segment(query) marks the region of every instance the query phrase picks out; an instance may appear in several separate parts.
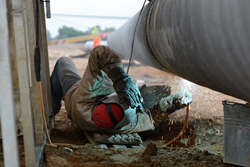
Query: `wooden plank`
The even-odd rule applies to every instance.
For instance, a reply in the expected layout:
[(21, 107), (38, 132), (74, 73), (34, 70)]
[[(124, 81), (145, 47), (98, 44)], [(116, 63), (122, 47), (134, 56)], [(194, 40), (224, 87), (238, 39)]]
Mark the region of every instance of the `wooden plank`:
[(50, 75), (49, 65), (48, 52), (47, 37), (47, 33), (45, 19), (44, 6), (43, 1), (40, 1), (40, 15), (39, 19), (40, 29), (39, 28), (40, 34), (40, 41), (41, 53), (42, 69), (41, 67), (42, 73), (42, 80), (41, 80), (43, 95), (44, 109), (47, 125), (49, 125), (48, 129), (51, 132), (53, 125), (50, 125), (51, 122), (49, 122), (49, 115), (51, 114), (52, 110), (52, 99), (51, 94)]
[[(39, 32), (39, 43), (41, 59), (41, 85), (42, 93), (41, 91), (42, 95), (42, 101), (45, 114), (48, 110), (47, 100), (46, 85), (46, 80), (44, 74), (45, 76), (44, 70), (45, 66), (44, 61), (44, 55), (43, 38), (43, 32), (42, 28), (43, 28), (41, 24), (42, 20), (41, 22), (41, 6), (42, 6), (40, 2), (39, 0), (39, 3)], [(47, 119), (46, 122), (47, 124)]]
[[(12, 75), (12, 79), (14, 94), (14, 107), (16, 119), (17, 133), (19, 135), (23, 135), (23, 130), (21, 120), (20, 121), (21, 115), (20, 96), (19, 87), (18, 72), (16, 59), (16, 55), (15, 38), (13, 24), (13, 18), (11, 14), (10, 16), (10, 12), (8, 14), (8, 20), (9, 38), (9, 43), (11, 48), (9, 52), (10, 52), (11, 66)], [(7, 11), (11, 11), (12, 11), (12, 3), (11, 1), (7, 1)]]
[[(18, 76), (18, 72), (16, 58), (16, 53), (15, 42), (15, 38), (13, 24), (13, 19), (12, 15), (8, 14), (8, 19), (9, 35), (9, 42), (11, 47), (10, 51), (11, 63), (12, 79), (13, 83), (13, 88), (18, 90), (19, 92), (19, 85)], [(7, 7), (8, 11), (12, 11), (12, 3), (11, 1), (7, 1), (8, 3), (7, 2)]]
[[(22, 120), (24, 139), (25, 156), (25, 160), (26, 166), (35, 166), (35, 150), (34, 133), (32, 113), (31, 109), (30, 92), (29, 71), (27, 59), (27, 54), (29, 54), (27, 51), (28, 47), (26, 44), (28, 39), (25, 33), (26, 33), (25, 29), (27, 25), (25, 24), (26, 22), (26, 10), (22, 10), (22, 11), (13, 14), (13, 20), (15, 37), (16, 49), (17, 64), (18, 70), (19, 85), (20, 91), (21, 109), (22, 113)], [(25, 4), (23, 0), (12, 0), (12, 3), (13, 11), (16, 11), (20, 9), (25, 8)]]
[(8, 27), (7, 20), (7, 13), (6, 8), (7, 10), (6, 0), (0, 0), (0, 5), (1, 3), (0, 10), (0, 46), (1, 55), (0, 58), (0, 74), (1, 78), (0, 83), (0, 93), (2, 97), (0, 101), (1, 123), (2, 135), (3, 138), (4, 162), (5, 167), (11, 166), (15, 166), (19, 167), (19, 162), (18, 149), (16, 131), (15, 117), (14, 110), (14, 106), (12, 80), (11, 75), (12, 77), (11, 70), (10, 58), (9, 45)]
[(31, 72), (31, 89), (30, 87), (31, 93), (31, 98), (33, 117), (34, 124), (35, 138), (35, 145), (42, 145), (43, 143), (43, 131), (41, 115), (41, 107), (39, 97), (38, 85), (36, 79), (34, 63), (34, 53), (36, 45), (36, 36), (35, 31), (36, 33), (35, 26), (35, 19), (34, 10), (33, 5), (34, 7), (34, 1), (32, 0), (25, 0), (26, 8), (27, 25), (28, 33), (27, 31), (29, 46), (29, 54), (31, 55), (29, 59)]
[[(47, 36), (47, 32), (45, 16), (44, 5), (43, 5), (41, 9), (41, 11), (44, 17), (42, 18), (43, 34), (44, 37), (43, 44), (45, 51), (44, 55), (45, 67), (46, 79), (47, 91), (48, 107), (48, 111), (46, 116), (47, 120), (49, 119), (49, 115), (51, 114), (53, 110), (52, 103), (51, 89), (50, 76), (50, 70), (48, 49), (48, 45), (47, 40), (48, 42)], [(51, 125), (53, 122), (49, 122), (49, 127), (50, 133), (54, 125), (53, 124)]]

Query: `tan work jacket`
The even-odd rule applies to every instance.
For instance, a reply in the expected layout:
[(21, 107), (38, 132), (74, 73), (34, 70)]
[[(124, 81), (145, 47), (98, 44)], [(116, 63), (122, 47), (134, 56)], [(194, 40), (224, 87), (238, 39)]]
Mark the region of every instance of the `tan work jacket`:
[(119, 122), (115, 128), (101, 128), (96, 126), (91, 115), (96, 107), (95, 103), (98, 98), (104, 95), (108, 95), (106, 100), (102, 101), (105, 103), (115, 103), (119, 104), (124, 109), (125, 115), (122, 121), (126, 121), (126, 114), (129, 114), (129, 112), (137, 112), (130, 108), (126, 102), (122, 104), (118, 103), (118, 96), (112, 86), (112, 82), (107, 76), (108, 72), (113, 68), (119, 66), (123, 67), (122, 62), (118, 55), (114, 51), (108, 47), (104, 46), (98, 46), (91, 51), (89, 59), (88, 64), (84, 73), (82, 79), (72, 86), (66, 94), (64, 99), (65, 101), (65, 106), (67, 113), (72, 120), (83, 130), (104, 132), (111, 133), (128, 133), (145, 131), (154, 129), (154, 127), (151, 114), (143, 111), (136, 113), (136, 117), (125, 126), (119, 127)]

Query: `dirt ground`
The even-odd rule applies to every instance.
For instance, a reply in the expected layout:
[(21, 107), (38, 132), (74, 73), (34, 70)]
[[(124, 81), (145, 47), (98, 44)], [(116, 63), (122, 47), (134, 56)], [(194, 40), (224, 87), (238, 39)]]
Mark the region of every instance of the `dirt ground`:
[[(182, 128), (186, 114), (185, 108), (171, 114), (169, 121), (164, 130), (152, 135), (142, 136), (143, 144), (143, 148), (101, 148), (90, 144), (82, 131), (77, 126), (74, 122), (68, 119), (64, 106), (62, 106), (61, 110), (55, 117), (55, 125), (51, 135), (51, 139), (53, 143), (69, 143), (72, 145), (68, 147), (60, 146), (56, 148), (48, 146), (45, 147), (45, 161), (44, 166), (51, 167), (57, 167), (70, 166), (74, 167), (83, 166), (134, 166), (138, 167), (143, 166), (178, 166), (183, 167), (231, 166), (233, 165), (223, 164), (223, 108), (222, 101), (227, 100), (244, 103), (244, 101), (222, 94), (192, 83), (179, 77), (167, 73), (146, 65), (140, 64), (134, 64), (130, 69), (129, 73), (134, 81), (141, 87), (144, 83), (148, 86), (157, 85), (169, 85), (173, 94), (183, 87), (192, 92), (194, 98), (191, 107), (187, 126), (181, 138), (167, 147), (163, 147), (164, 143), (173, 140), (180, 132)], [(63, 56), (70, 57), (85, 54), (82, 44), (64, 44), (60, 45), (49, 46), (50, 73), (52, 71), (57, 59)], [(87, 56), (72, 59), (76, 65), (80, 76), (82, 76), (88, 61), (88, 54)], [(25, 166), (22, 138), (20, 136), (19, 141), (21, 166)], [(3, 166), (3, 160), (2, 147), (0, 147), (0, 166)], [(128, 63), (128, 60), (123, 61)], [(144, 152), (147, 148), (146, 154)], [(127, 68), (125, 63), (125, 69)]]
[[(56, 117), (55, 127), (51, 135), (52, 142), (70, 143), (74, 144), (69, 147), (65, 147), (61, 146), (57, 148), (46, 146), (45, 151), (46, 165), (51, 167), (60, 166), (139, 166), (191, 166), (189, 167), (198, 166), (232, 166), (230, 165), (223, 164), (223, 126), (211, 120), (200, 120), (189, 121), (189, 123), (181, 138), (168, 147), (163, 147), (165, 140), (169, 141), (175, 138), (180, 132), (184, 122), (174, 121), (167, 126), (165, 132), (159, 132), (159, 133), (146, 136), (142, 136), (143, 144), (143, 148), (111, 148), (107, 149), (98, 147), (90, 144), (81, 130), (70, 120), (67, 117), (66, 111), (63, 108)], [(151, 155), (143, 155), (143, 152), (150, 143), (154, 143), (157, 149), (155, 154)]]

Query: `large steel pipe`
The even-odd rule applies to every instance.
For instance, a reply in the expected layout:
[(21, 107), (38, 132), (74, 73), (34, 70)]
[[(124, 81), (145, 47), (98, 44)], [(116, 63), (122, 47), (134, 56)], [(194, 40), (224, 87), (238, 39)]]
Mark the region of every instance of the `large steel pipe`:
[[(250, 102), (250, 9), (250, 1), (246, 0), (190, 0), (186, 1), (180, 0), (152, 0), (144, 9), (142, 14), (136, 31), (133, 58), (144, 63), (160, 69), (177, 75), (190, 81), (212, 89)], [(120, 28), (109, 36), (108, 41), (109, 46), (122, 56), (130, 57), (130, 55), (133, 33), (139, 14), (139, 12)]]

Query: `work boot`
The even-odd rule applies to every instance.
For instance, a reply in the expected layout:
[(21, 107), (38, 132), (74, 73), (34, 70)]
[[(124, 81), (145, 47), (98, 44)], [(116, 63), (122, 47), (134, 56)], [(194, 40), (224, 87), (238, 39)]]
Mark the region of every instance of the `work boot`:
[(53, 110), (50, 115), (50, 117), (54, 117), (60, 110), (62, 105), (62, 97), (56, 97), (52, 96), (52, 104)]

